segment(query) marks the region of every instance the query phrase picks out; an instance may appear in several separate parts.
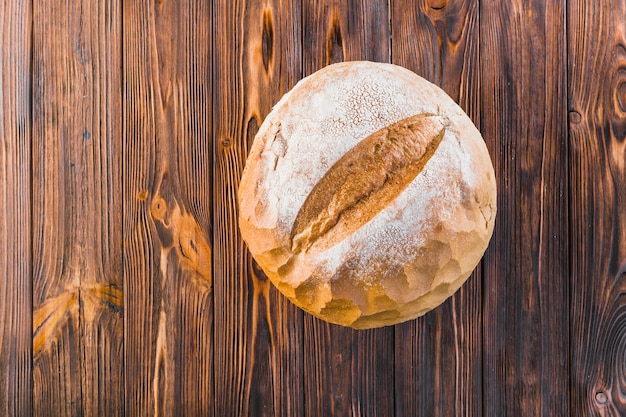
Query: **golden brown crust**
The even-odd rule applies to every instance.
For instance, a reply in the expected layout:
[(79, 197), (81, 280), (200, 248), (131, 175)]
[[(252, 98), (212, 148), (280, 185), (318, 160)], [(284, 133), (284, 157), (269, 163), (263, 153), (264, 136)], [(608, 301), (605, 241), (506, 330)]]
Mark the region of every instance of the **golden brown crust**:
[(489, 155), (480, 134), (467, 116), (442, 90), (407, 70), (393, 65), (364, 62), (333, 64), (303, 80), (281, 99), (263, 123), (251, 148), (239, 189), (240, 231), (254, 258), (279, 290), (299, 307), (327, 321), (356, 328), (370, 328), (394, 324), (417, 317), (436, 307), (460, 287), (478, 263), (487, 246), (493, 230), (496, 208), (495, 178)]

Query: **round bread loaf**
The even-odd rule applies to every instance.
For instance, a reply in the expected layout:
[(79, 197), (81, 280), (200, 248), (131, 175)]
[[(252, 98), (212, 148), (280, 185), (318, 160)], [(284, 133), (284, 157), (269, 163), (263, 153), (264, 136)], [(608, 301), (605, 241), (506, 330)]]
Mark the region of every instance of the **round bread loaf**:
[(496, 209), (496, 185), (490, 157), (480, 133), (459, 106), (439, 88), (408, 70), (395, 65), (358, 61), (331, 65), (303, 79), (281, 99), (264, 121), (253, 142), (239, 187), (239, 220), (241, 233), (252, 255), (276, 287), (289, 299), (307, 312), (330, 322), (359, 329), (386, 326), (415, 318), (438, 306), (464, 283), (482, 257), (492, 234)]

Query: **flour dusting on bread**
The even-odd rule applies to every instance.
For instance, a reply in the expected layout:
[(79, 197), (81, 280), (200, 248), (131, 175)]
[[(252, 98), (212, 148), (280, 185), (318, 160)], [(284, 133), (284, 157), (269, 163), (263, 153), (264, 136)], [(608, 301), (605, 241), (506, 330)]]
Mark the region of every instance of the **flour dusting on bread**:
[[(402, 67), (361, 61), (331, 65), (302, 80), (280, 100), (264, 121), (250, 151), (239, 189), (240, 228), (251, 253), (279, 290), (303, 309), (331, 322), (358, 328), (376, 327), (393, 324), (419, 316), (441, 303), (462, 285), (480, 259), (491, 237), (496, 205), (495, 177), (487, 150), (480, 134), (465, 113), (439, 88)], [(417, 168), (424, 149), (405, 143), (398, 147), (386, 140), (410, 140), (410, 130), (398, 128), (390, 137), (387, 129), (400, 121), (429, 116), (434, 121), (418, 125), (419, 129), (432, 130), (424, 143), (437, 139), (432, 154)]]

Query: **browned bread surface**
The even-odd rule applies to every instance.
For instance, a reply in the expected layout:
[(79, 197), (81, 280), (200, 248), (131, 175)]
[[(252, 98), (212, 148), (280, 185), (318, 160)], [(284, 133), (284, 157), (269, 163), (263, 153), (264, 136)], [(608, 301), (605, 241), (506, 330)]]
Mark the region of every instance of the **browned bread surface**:
[(394, 65), (358, 61), (331, 65), (300, 81), (275, 107), (262, 124), (250, 151), (239, 189), (239, 219), (242, 235), (255, 259), (281, 292), (304, 310), (331, 322), (356, 328), (380, 327), (415, 318), (434, 308), (455, 292), (465, 281), (482, 257), (492, 234), (496, 209), (496, 192), (493, 168), (482, 137), (469, 118), (442, 90), (408, 70)]

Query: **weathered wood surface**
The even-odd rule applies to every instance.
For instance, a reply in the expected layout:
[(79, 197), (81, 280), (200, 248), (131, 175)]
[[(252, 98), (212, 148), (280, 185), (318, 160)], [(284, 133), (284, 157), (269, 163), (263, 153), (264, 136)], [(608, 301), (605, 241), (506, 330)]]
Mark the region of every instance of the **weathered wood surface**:
[(31, 153), (31, 124), (30, 109), (31, 73), (32, 5), (30, 1), (0, 2), (0, 213), (0, 416), (24, 416), (32, 414), (32, 387), (31, 383), (32, 367), (32, 308), (32, 246), (31, 212), (32, 202), (30, 193), (31, 175), (30, 157)]
[(626, 2), (588, 2), (576, 0), (568, 2), (568, 47), (569, 135), (571, 151), (570, 189), (571, 213), (571, 302), (570, 307), (572, 406), (572, 416), (626, 416), (626, 141)]
[(152, 2), (129, 0), (123, 3), (123, 98), (124, 142), (122, 150), (124, 157), (122, 173), (124, 204), (123, 210), (124, 298), (124, 394), (126, 415), (136, 416), (210, 415), (213, 408), (213, 316), (211, 227), (212, 223), (212, 173), (213, 145), (210, 132), (211, 122), (211, 13), (207, 3), (192, 1)]
[(249, 256), (238, 232), (237, 219), (237, 188), (249, 147), (261, 123), (273, 104), (301, 78), (301, 54), (300, 3), (287, 0), (262, 2), (221, 0), (214, 3), (215, 46), (213, 50), (214, 73), (213, 108), (214, 119), (213, 128), (215, 159), (214, 180), (214, 281), (215, 416), (238, 415), (303, 415), (303, 337), (302, 312), (281, 297)]
[[(0, 310), (0, 415), (263, 416), (375, 415), (594, 416), (626, 414), (626, 298), (626, 1), (424, 0), (420, 2), (376, 0), (270, 0), (214, 1), (82, 0), (34, 2), (8, 0), (0, 4)], [(361, 331), (332, 326), (298, 310), (275, 290), (248, 254), (237, 230), (237, 186), (251, 142), (272, 105), (300, 79), (333, 62), (362, 59), (397, 63), (438, 84), (465, 109), (483, 134), (496, 169), (500, 202), (494, 237), (483, 261), (460, 291), (427, 316), (393, 327)]]
[(569, 174), (567, 128), (565, 1), (514, 1), (503, 3), (491, 0), (480, 2), (481, 64), (481, 130), (493, 157), (498, 184), (498, 212), (494, 237), (483, 263), (483, 396), (484, 415), (570, 416), (569, 358), (569, 328), (565, 325), (569, 319), (569, 287), (568, 178)]
[(32, 67), (32, 149), (30, 162), (32, 173), (32, 283), (33, 415), (84, 415), (117, 414), (123, 412), (123, 325), (121, 199), (121, 136), (120, 11), (115, 4), (73, 1), (33, 2)]

